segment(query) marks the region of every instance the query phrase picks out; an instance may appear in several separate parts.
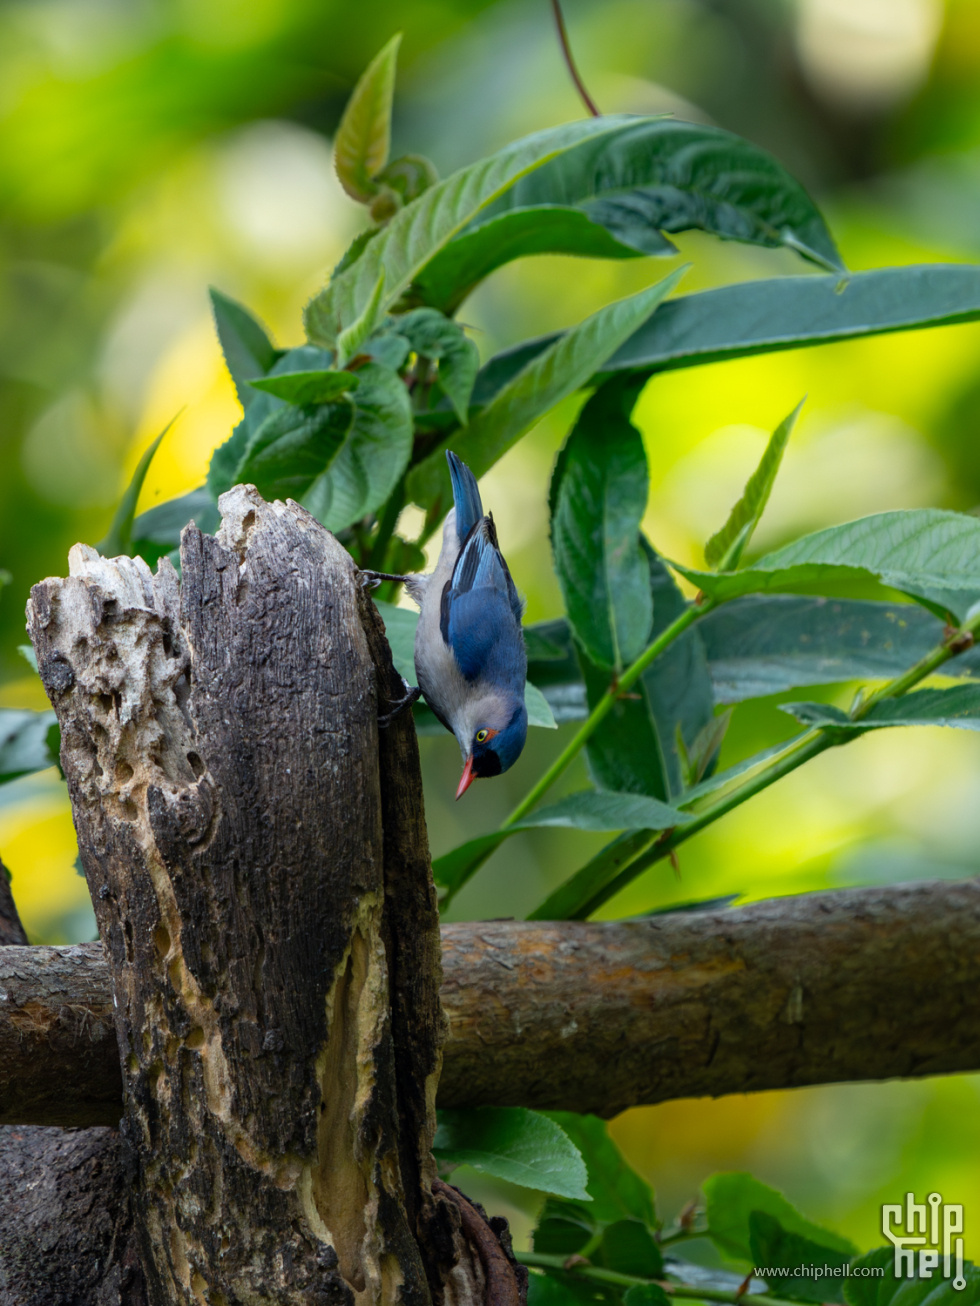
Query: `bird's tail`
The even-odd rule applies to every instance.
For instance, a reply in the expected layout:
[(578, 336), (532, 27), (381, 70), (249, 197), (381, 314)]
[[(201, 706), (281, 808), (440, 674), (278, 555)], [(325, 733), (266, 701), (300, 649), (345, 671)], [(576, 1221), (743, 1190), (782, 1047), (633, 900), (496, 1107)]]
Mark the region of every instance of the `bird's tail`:
[(481, 498), (479, 492), (476, 479), (468, 467), (451, 451), (446, 450), (452, 484), (456, 514), (456, 528), (460, 541), (464, 540), (473, 528), (484, 516)]

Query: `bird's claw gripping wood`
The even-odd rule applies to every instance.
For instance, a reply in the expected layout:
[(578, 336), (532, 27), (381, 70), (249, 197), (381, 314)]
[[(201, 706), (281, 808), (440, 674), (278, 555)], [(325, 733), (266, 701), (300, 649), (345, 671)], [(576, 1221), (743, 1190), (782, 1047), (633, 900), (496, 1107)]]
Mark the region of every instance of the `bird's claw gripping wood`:
[(374, 589), (382, 583), (387, 581), (402, 584), (407, 584), (409, 580), (408, 576), (385, 573), (371, 570), (360, 569), (361, 584), (368, 589)]
[(411, 686), (403, 678), (402, 682), (406, 691), (404, 696), (390, 704), (387, 712), (379, 715), (377, 719), (379, 728), (385, 728), (392, 724), (404, 711), (412, 706), (421, 697), (421, 689), (417, 686)]

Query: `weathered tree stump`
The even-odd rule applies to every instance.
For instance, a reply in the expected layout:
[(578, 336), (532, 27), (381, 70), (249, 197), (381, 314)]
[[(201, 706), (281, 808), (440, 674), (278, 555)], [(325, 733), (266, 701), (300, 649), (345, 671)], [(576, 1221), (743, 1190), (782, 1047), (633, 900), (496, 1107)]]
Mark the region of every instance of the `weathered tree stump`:
[(69, 579), (45, 581), (33, 589), (28, 618), (42, 677), (61, 724), (62, 754), (82, 857), (110, 967), (124, 1088), (123, 1136), (133, 1164), (136, 1229), (150, 1303), (372, 1304), (484, 1301), (489, 1286), (456, 1201), (433, 1190), (432, 1138), (440, 1037), (438, 920), (430, 876), (413, 726), (407, 714), (379, 736), (377, 716), (400, 691), (378, 620), (345, 550), (297, 504), (266, 504), (252, 487), (237, 487), (222, 498), (223, 525), (215, 538), (188, 527), (182, 541), (182, 582), (166, 560), (154, 576), (140, 559), (105, 559), (83, 545), (71, 550)]

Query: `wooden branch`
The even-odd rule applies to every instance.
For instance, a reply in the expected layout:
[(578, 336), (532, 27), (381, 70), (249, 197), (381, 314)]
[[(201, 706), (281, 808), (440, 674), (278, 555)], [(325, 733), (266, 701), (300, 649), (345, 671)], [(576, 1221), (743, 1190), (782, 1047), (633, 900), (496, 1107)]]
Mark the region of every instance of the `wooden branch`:
[[(148, 1306), (135, 1235), (128, 1158), (116, 1128), (63, 1129), (37, 1126), (0, 1125), (0, 1306), (67, 1306), (92, 1300), (102, 1306)], [(0, 997), (18, 1009), (14, 1021), (27, 1017), (27, 1029), (40, 1034), (30, 1000), (18, 1002), (16, 962), (19, 954), (28, 955), (26, 935), (0, 862), (0, 937), (12, 982), (0, 980)], [(86, 992), (86, 977), (93, 978), (81, 957), (64, 974), (69, 988), (90, 1002), (105, 995), (106, 972), (101, 966), (92, 992)], [(114, 1055), (103, 1060), (112, 1072), (102, 1078), (115, 1101), (115, 1117), (121, 1110), (118, 1064), (111, 1030), (103, 1023), (102, 1045)], [(39, 948), (41, 972), (62, 960)], [(74, 1048), (75, 1034), (84, 1035), (72, 1018), (67, 1045)], [(61, 1043), (51, 1026), (43, 1036), (44, 1042)], [(60, 1085), (71, 1098), (75, 1087), (70, 1077)], [(75, 1098), (83, 1113), (91, 1113), (91, 1104)], [(48, 993), (66, 994), (49, 982)], [(58, 1093), (57, 1082), (47, 1086)], [(83, 1051), (78, 1063), (87, 1064)]]
[[(508, 1104), (612, 1114), (628, 1106), (676, 1098), (825, 1083), (928, 1075), (980, 1069), (980, 880), (969, 880), (816, 893), (767, 901), (728, 911), (671, 914), (640, 921), (604, 924), (485, 922), (443, 926), (443, 1002), (451, 1026), (437, 1100), (444, 1106)], [(0, 986), (11, 996), (0, 1008), (0, 1119), (70, 1124), (119, 1116), (119, 1070), (105, 1046), (96, 1058), (91, 1036), (111, 1019), (108, 977), (98, 944), (68, 949), (0, 949)], [(18, 1014), (32, 1002), (36, 1018), (23, 1022)], [(68, 992), (85, 1000), (66, 1004)]]
[(0, 1124), (60, 1125), (65, 1127), (118, 1126), (122, 1112), (122, 1083), (112, 1004), (111, 979), (100, 943), (60, 947), (0, 947)]
[(589, 1111), (609, 1117), (633, 1104), (824, 1083), (926, 1075), (980, 1069), (980, 881), (975, 879), (811, 894), (760, 902), (735, 910), (662, 916), (612, 924), (503, 924), (443, 927), (444, 1002), (452, 1028), (439, 1100), (461, 1106), (487, 1102)]
[[(105, 559), (83, 545), (71, 550), (71, 576), (34, 586), (28, 612), (40, 673), (61, 725), (62, 761), (111, 981), (140, 1259), (153, 1306), (188, 1306), (197, 1301), (330, 1302), (388, 1306), (406, 1300), (427, 1306), (452, 1278), (457, 1306), (478, 1300), (464, 1269), (467, 1233), (456, 1206), (432, 1190), (436, 1170), (430, 1154), (440, 1035), (438, 922), (421, 806), (421, 784), (410, 716), (379, 738), (377, 713), (400, 683), (349, 554), (298, 504), (266, 504), (252, 487), (237, 487), (222, 498), (223, 523), (215, 538), (188, 527), (181, 542), (182, 582), (165, 560), (154, 577), (140, 559)], [(44, 1002), (21, 1004), (20, 1039), (46, 1023), (57, 1038), (84, 1024), (50, 973)], [(77, 964), (78, 951), (61, 949), (53, 970)]]

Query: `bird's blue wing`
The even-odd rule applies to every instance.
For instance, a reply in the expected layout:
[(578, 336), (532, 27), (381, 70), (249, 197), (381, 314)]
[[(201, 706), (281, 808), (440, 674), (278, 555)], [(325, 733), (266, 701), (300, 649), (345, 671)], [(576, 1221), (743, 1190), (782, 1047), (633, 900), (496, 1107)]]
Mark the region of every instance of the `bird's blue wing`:
[(442, 596), (441, 631), (465, 677), (472, 680), (485, 676), (508, 683), (522, 681), (526, 670), (526, 658), (520, 626), (521, 607), (509, 572), (497, 546), (492, 520), (485, 517), (466, 541)]
[[(515, 630), (512, 613), (505, 596), (498, 591), (478, 589), (453, 597), (450, 610), (449, 643), (460, 669), (467, 680), (473, 681), (483, 678), (500, 683), (507, 683), (515, 677), (519, 669), (523, 647), (519, 630)], [(508, 657), (508, 643), (516, 644), (513, 656)]]
[(469, 468), (451, 451), (447, 451), (447, 460), (449, 464), (456, 514), (456, 528), (459, 539), (464, 541), (483, 516), (483, 507), (476, 480)]

